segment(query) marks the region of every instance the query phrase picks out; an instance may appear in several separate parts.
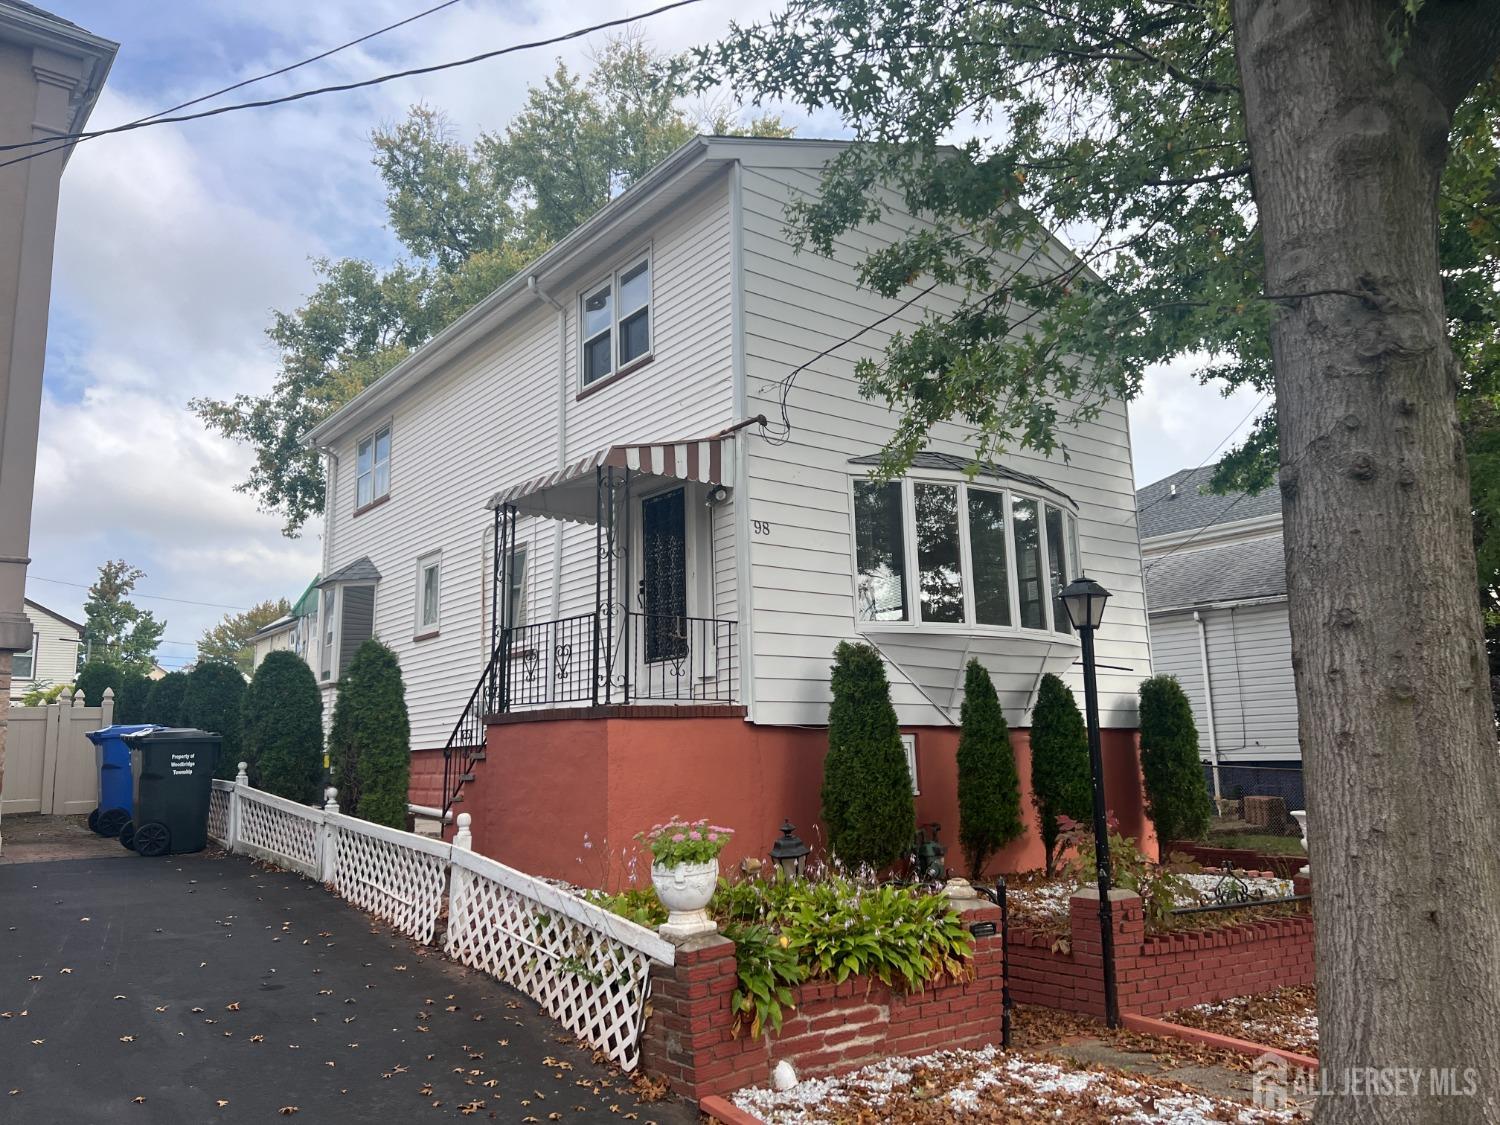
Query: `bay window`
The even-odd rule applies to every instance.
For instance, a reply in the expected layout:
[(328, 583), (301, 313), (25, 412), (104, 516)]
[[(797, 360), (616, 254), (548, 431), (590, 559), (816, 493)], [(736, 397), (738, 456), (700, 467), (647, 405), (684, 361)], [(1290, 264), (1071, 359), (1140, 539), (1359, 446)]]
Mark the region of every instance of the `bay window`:
[(1059, 595), (1064, 586), (1081, 573), (1076, 516), (1069, 508), (1045, 496), (1027, 495), (1000, 483), (919, 477), (896, 481), (853, 481), (856, 611), (858, 623), (1032, 630), (1042, 633), (1071, 633)]

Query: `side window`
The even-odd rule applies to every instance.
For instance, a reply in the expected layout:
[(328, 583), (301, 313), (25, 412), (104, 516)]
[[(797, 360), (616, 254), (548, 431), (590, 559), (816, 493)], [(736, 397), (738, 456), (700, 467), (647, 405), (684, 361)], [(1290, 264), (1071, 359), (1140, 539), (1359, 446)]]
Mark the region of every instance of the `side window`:
[(441, 568), (441, 553), (435, 553), (419, 559), (417, 577), (416, 632), (422, 634), (433, 632), (440, 628)]
[(902, 488), (899, 481), (883, 482), (860, 480), (855, 482), (854, 491), (858, 595), (857, 616), (860, 621), (908, 621), (904, 527), (902, 509)]
[(320, 679), (325, 682), (331, 680), (336, 636), (336, 587), (329, 587), (323, 591), (322, 597), (321, 620), (322, 635), (321, 642), (321, 672)]
[(386, 425), (358, 443), (356, 458), (356, 510), (361, 509), (388, 495), (390, 490), (391, 427)]
[(508, 584), (508, 604), (509, 620), (511, 627), (519, 627), (526, 624), (527, 599), (525, 595), (527, 574), (528, 550), (525, 545), (518, 545), (515, 550), (513, 563)]
[(12, 657), (12, 679), (16, 681), (33, 679), (35, 675), (36, 658), (39, 644), (39, 634), (32, 632), (32, 647), (27, 651), (14, 653)]

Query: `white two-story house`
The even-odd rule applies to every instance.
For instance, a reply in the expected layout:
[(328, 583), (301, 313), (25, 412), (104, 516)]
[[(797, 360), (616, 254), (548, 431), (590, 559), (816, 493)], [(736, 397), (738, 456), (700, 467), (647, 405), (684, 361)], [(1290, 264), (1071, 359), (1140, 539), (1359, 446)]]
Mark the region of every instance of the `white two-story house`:
[[(912, 769), (919, 817), (957, 835), (954, 754), (965, 661), (977, 657), (993, 672), (1025, 782), (1026, 728), (1041, 675), (1055, 671), (1081, 691), (1079, 648), (1055, 594), (1083, 571), (1113, 592), (1097, 644), (1112, 805), (1131, 834), (1145, 834), (1135, 754), (1135, 688), (1150, 671), (1127, 417), (1122, 403), (1065, 434), (1068, 458), (1015, 451), (971, 473), (972, 435), (961, 425), (943, 424), (903, 480), (872, 481), (870, 470), (896, 419), (886, 405), (860, 396), (853, 364), (952, 299), (940, 289), (865, 332), (899, 307), (856, 286), (854, 268), (863, 253), (898, 233), (877, 224), (843, 240), (834, 259), (794, 251), (785, 232), (787, 202), (812, 191), (838, 142), (697, 138), (307, 435), (326, 459), (327, 483), (317, 673), (330, 693), (361, 642), (376, 635), (400, 656), (413, 732), (413, 801), (472, 813), (479, 849), (535, 872), (580, 877), (578, 865), (617, 863), (634, 832), (672, 814), (709, 817), (738, 829), (737, 854), (764, 854), (784, 817), (815, 838), (832, 652), (841, 640), (868, 640), (884, 655)], [(1001, 856), (1001, 867), (1029, 866), (1041, 850), (1033, 832)]]

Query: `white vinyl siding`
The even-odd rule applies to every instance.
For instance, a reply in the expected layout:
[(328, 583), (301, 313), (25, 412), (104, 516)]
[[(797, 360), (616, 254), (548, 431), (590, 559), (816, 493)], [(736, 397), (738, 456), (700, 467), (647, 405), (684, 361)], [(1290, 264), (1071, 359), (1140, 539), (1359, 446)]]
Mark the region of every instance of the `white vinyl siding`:
[(28, 675), (22, 676), (13, 671), (10, 698), (18, 699), (34, 688), (48, 687), (58, 684), (70, 684), (74, 681), (82, 639), (79, 631), (70, 623), (29, 602), (24, 605), (24, 611), (33, 627), (32, 666)]
[[(383, 576), (375, 609), (375, 632), (396, 650), (405, 680), (414, 749), (444, 746), (488, 658), (492, 514), (484, 505), (497, 489), (557, 468), (612, 443), (660, 441), (713, 434), (732, 423), (728, 175), (720, 176), (674, 203), (656, 226), (635, 231), (623, 245), (606, 246), (568, 282), (552, 287), (566, 314), (535, 299), (458, 358), (434, 372), (391, 407), (401, 477), (388, 502), (354, 517), (355, 434), (340, 441), (328, 509), (333, 514), (326, 573), (366, 555)], [(651, 364), (578, 399), (580, 350), (577, 303), (570, 299), (608, 269), (629, 268), (634, 250), (651, 246)], [(532, 623), (594, 610), (595, 528), (521, 516), (516, 541), (527, 546), (518, 594), (519, 620)], [(441, 635), (416, 645), (411, 642), (417, 573), (412, 560), (439, 549), (443, 554)], [(733, 603), (734, 562), (731, 514), (715, 515), (715, 596)], [(560, 561), (561, 587), (554, 589), (554, 560)]]
[[(779, 384), (788, 372), (890, 312), (894, 318), (801, 370), (787, 400), (793, 430), (786, 444), (772, 445), (753, 435), (747, 440), (750, 518), (773, 529), (750, 540), (755, 721), (765, 723), (819, 723), (827, 721), (829, 659), (838, 641), (865, 636), (877, 643), (887, 660), (894, 701), (904, 725), (956, 722), (966, 657), (978, 657), (990, 670), (1011, 723), (1025, 725), (1040, 672), (1058, 672), (1081, 694), (1077, 640), (1050, 627), (992, 632), (949, 626), (945, 629), (855, 627), (856, 585), (846, 577), (855, 569), (849, 460), (878, 451), (892, 432), (895, 417), (885, 403), (863, 398), (852, 370), (856, 360), (879, 357), (891, 332), (912, 330), (929, 309), (941, 312), (954, 306), (941, 289), (903, 311), (857, 286), (852, 266), (867, 249), (890, 242), (900, 232), (884, 225), (840, 239), (836, 261), (793, 249), (785, 239), (785, 206), (795, 193), (818, 190), (816, 168), (774, 166), (748, 163), (743, 172), (744, 312), (748, 412), (780, 417)], [(1122, 403), (1063, 433), (1069, 459), (1008, 450), (997, 459), (1006, 467), (1039, 477), (1077, 503), (1080, 568), (1113, 593), (1099, 640), (1101, 708), (1105, 726), (1135, 726), (1137, 685), (1150, 671), (1127, 420)], [(938, 425), (928, 449), (967, 458), (973, 455), (972, 436), (959, 424)], [(1042, 622), (1049, 616), (1051, 575), (1036, 573)], [(1044, 520), (1038, 519), (1037, 538), (1045, 538)], [(918, 565), (909, 550), (906, 566)]]
[[(1300, 757), (1288, 611), (1284, 600), (1262, 604), (1230, 607), (1210, 607), (1200, 610), (1206, 629), (1215, 736), (1221, 761), (1299, 761)], [(1209, 756), (1208, 724), (1198, 624), (1190, 611), (1154, 615), (1151, 621), (1154, 670), (1176, 676), (1192, 702), (1202, 758)]]

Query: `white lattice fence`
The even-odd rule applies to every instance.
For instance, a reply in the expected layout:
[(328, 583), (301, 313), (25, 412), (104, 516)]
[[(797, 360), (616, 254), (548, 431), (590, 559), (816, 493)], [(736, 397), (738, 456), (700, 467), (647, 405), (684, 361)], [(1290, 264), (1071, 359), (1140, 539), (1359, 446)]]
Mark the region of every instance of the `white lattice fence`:
[(225, 780), (213, 779), (210, 793), (207, 830), (209, 837), (224, 846), (228, 846), (230, 837), (229, 816), (233, 783)]
[(425, 943), (431, 942), (446, 892), (449, 844), (329, 812), (326, 819), (336, 830), (333, 837), (335, 857), (331, 881), (337, 893), (353, 904), (392, 923), (397, 929)]
[(271, 794), (241, 786), (239, 793), (239, 816), (233, 850), (250, 854), (316, 879), (322, 878), (322, 827), (326, 817), (323, 812)]
[(639, 1037), (649, 995), (651, 961), (673, 964), (674, 948), (655, 933), (541, 881), (457, 847), (452, 852), (450, 902), (444, 951), (462, 963), (489, 973), (535, 999), (550, 1016), (628, 1070), (637, 1066)]

